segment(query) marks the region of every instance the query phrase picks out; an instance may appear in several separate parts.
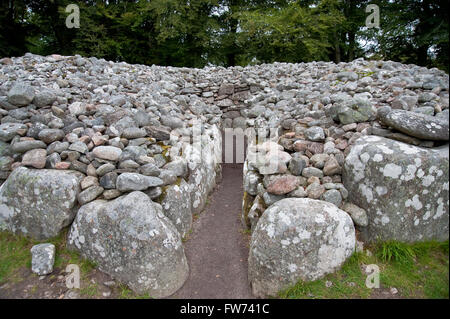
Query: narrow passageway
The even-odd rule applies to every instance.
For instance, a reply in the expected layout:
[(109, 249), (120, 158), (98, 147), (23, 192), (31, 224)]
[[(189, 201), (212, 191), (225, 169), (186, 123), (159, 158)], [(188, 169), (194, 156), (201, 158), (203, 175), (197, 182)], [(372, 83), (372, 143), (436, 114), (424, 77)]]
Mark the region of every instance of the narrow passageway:
[(222, 169), (222, 180), (210, 197), (210, 202), (194, 223), (192, 232), (185, 244), (185, 250), (190, 269), (190, 275), (182, 288), (170, 298), (206, 298), (210, 299), (215, 298), (253, 298), (247, 277), (248, 243), (247, 237), (243, 232), (243, 228), (240, 221), (240, 214), (243, 191), (242, 180), (242, 165), (232, 164), (223, 164)]

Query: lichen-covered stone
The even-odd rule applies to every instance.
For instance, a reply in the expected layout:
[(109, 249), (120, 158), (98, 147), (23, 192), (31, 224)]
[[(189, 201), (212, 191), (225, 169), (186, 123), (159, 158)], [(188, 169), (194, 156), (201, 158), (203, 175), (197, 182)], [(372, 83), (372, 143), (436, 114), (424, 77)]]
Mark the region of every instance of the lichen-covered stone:
[(161, 203), (163, 210), (164, 214), (170, 219), (179, 232), (182, 237), (184, 237), (192, 227), (192, 209), (190, 199), (190, 192), (189, 185), (182, 178), (179, 185), (175, 184), (168, 187), (165, 191), (164, 198)]
[(386, 107), (378, 110), (378, 117), (381, 122), (386, 125), (394, 128), (408, 135), (422, 139), (429, 140), (436, 140), (449, 141), (449, 124), (448, 120), (441, 119), (441, 118), (415, 112), (400, 110), (391, 110)]
[(412, 242), (428, 240), (448, 240), (449, 222), (449, 174), (448, 145), (437, 149), (427, 149), (418, 147), (376, 136), (366, 136), (360, 138), (352, 148), (345, 161), (343, 176), (344, 184), (349, 193), (349, 200), (366, 211), (369, 219), (368, 226), (361, 232), (364, 239), (369, 241), (384, 240), (398, 240), (408, 242)]
[(83, 177), (80, 173), (72, 171), (65, 171), (44, 169), (38, 170), (21, 167), (14, 170), (10, 175), (4, 184), (0, 186), (0, 229), (10, 231), (16, 234), (22, 234), (40, 240), (50, 238), (58, 235), (60, 231), (71, 223), (76, 214), (77, 196), (80, 190), (80, 183)]
[(260, 297), (275, 296), (279, 291), (297, 283), (299, 280), (310, 281), (316, 280), (338, 269), (353, 252), (355, 247), (355, 232), (352, 220), (349, 215), (332, 204), (316, 200), (300, 198), (289, 198), (277, 202), (265, 210), (258, 222), (251, 238), (249, 260), (249, 278), (252, 288), (253, 294)]
[(260, 184), (261, 179), (260, 175), (257, 173), (253, 171), (249, 171), (245, 173), (244, 174), (244, 179), (243, 183), (244, 191), (248, 192), (250, 195), (255, 196), (257, 195), (257, 186), (259, 182)]
[(122, 173), (117, 177), (116, 184), (117, 189), (123, 192), (130, 191), (138, 191), (145, 190), (149, 188), (163, 185), (163, 180), (157, 177), (152, 176), (148, 176), (136, 173)]
[(48, 243), (44, 243), (42, 244), (34, 245), (31, 249), (32, 258), (31, 267), (32, 272), (40, 276), (49, 274), (53, 272), (53, 268), (55, 259), (55, 245)]
[(373, 120), (376, 115), (376, 109), (369, 100), (360, 98), (355, 98), (344, 101), (341, 105), (338, 106), (338, 112), (337, 110), (338, 117), (341, 123), (345, 125), (346, 124), (365, 122), (369, 120)]
[(147, 195), (137, 191), (110, 201), (98, 200), (89, 203), (81, 207), (71, 227), (68, 237), (68, 248), (78, 250), (82, 256), (97, 263), (99, 269), (128, 286), (138, 294), (148, 293), (152, 298), (162, 298), (170, 295), (180, 288), (188, 277), (188, 266), (180, 236), (173, 224), (162, 212), (160, 205), (153, 203)]

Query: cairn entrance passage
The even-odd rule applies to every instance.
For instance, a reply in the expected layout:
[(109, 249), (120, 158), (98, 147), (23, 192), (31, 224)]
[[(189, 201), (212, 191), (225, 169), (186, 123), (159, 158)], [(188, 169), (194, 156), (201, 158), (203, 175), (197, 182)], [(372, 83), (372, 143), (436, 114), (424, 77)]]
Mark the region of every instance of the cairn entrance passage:
[[(246, 299), (253, 298), (248, 280), (248, 239), (240, 220), (243, 191), (243, 163), (239, 163), (236, 148), (239, 144), (235, 138), (233, 142), (233, 163), (225, 163), (225, 135), (222, 131), (222, 179), (210, 197), (209, 202), (205, 209), (194, 222), (192, 231), (185, 245), (185, 251), (190, 269), (189, 277), (181, 289), (176, 292), (171, 298), (195, 298)], [(247, 145), (244, 141), (244, 150)]]
[[(384, 61), (356, 61), (338, 64), (319, 62), (296, 64), (280, 63), (231, 68), (211, 67), (196, 69), (133, 65), (92, 58), (53, 56), (44, 57), (29, 54), (0, 62), (0, 134), (0, 228), (41, 240), (54, 237), (70, 226), (67, 246), (98, 264), (100, 269), (139, 294), (147, 293), (154, 298), (234, 298), (250, 297), (249, 280), (255, 297), (271, 296), (302, 278), (314, 278), (336, 270), (355, 249), (355, 227), (364, 242), (379, 238), (409, 242), (448, 238), (448, 154), (448, 98), (449, 94), (448, 75), (438, 70)], [(220, 166), (221, 127), (245, 130), (249, 137), (249, 151), (244, 168), (235, 162)], [(251, 250), (245, 238), (243, 227), (252, 231)], [(295, 226), (296, 232), (284, 232), (286, 222)], [(222, 182), (213, 191), (222, 174)], [(110, 219), (105, 212), (115, 212)], [(135, 229), (143, 229), (143, 237)]]

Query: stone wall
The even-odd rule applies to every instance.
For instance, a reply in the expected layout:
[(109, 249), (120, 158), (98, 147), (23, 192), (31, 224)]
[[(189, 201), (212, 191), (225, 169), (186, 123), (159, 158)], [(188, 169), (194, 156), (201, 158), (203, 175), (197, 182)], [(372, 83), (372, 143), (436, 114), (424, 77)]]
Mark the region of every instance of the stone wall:
[[(240, 128), (246, 130), (250, 141), (244, 166), (244, 193), (242, 219), (244, 226), (253, 230), (251, 251), (260, 252), (260, 232), (271, 228), (270, 222), (285, 222), (265, 218), (265, 226), (258, 223), (266, 211), (276, 212), (296, 203), (315, 206), (316, 219), (333, 218), (338, 230), (351, 219), (354, 224), (345, 228), (345, 242), (331, 244), (350, 248), (350, 237), (368, 241), (395, 239), (410, 241), (448, 238), (448, 159), (435, 149), (448, 148), (449, 94), (449, 77), (442, 71), (392, 62), (356, 60), (350, 63), (313, 62), (296, 64), (278, 63), (245, 67), (192, 69), (115, 63), (101, 59), (54, 55), (45, 57), (28, 54), (22, 57), (0, 59), (0, 228), (41, 239), (52, 237), (70, 224), (71, 247), (102, 265), (104, 270), (139, 291), (149, 291), (160, 297), (173, 293), (186, 278), (187, 267), (181, 242), (192, 226), (192, 216), (203, 209), (208, 195), (220, 179), (221, 129)], [(148, 244), (156, 245), (174, 257), (172, 266), (178, 269), (176, 276), (170, 274), (165, 263), (155, 262), (155, 266), (168, 272), (155, 279), (148, 270), (139, 271), (142, 262), (157, 258), (148, 251)], [(116, 226), (118, 219), (124, 224), (116, 230), (122, 237), (105, 237), (93, 232), (92, 224)], [(140, 227), (168, 231), (149, 238), (136, 231)], [(252, 268), (254, 287), (266, 287), (257, 275), (267, 272)], [(121, 248), (141, 255), (126, 269), (129, 255), (118, 252)], [(144, 203), (142, 209), (148, 212), (148, 218), (136, 211), (131, 203), (138, 199)], [(302, 278), (315, 278), (299, 271), (292, 272), (289, 282)], [(338, 268), (338, 264), (326, 263), (320, 273), (324, 274)], [(308, 221), (312, 225), (326, 231), (327, 223)], [(105, 256), (115, 256), (125, 269), (119, 269), (115, 260), (107, 260)], [(134, 216), (130, 221), (120, 215), (121, 209)], [(329, 235), (317, 249), (327, 249)], [(112, 211), (107, 219), (99, 219), (103, 211)], [(406, 222), (410, 231), (400, 234), (400, 229)], [(133, 279), (126, 275), (127, 271), (139, 273)], [(256, 288), (255, 294), (264, 295), (264, 288)], [(277, 240), (287, 240), (281, 232)]]

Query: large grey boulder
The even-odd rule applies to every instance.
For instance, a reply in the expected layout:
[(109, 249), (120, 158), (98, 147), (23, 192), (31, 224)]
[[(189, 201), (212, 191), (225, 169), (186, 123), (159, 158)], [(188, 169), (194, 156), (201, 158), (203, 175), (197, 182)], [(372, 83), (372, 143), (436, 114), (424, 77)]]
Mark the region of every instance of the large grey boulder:
[(31, 103), (35, 96), (34, 88), (28, 84), (26, 83), (20, 82), (16, 82), (12, 87), (8, 93), (8, 102), (14, 105), (19, 106), (23, 106), (27, 105)]
[(89, 203), (81, 207), (71, 227), (68, 237), (68, 248), (78, 250), (84, 257), (97, 263), (99, 269), (121, 282), (127, 285), (138, 294), (148, 293), (152, 298), (161, 298), (171, 295), (182, 286), (188, 276), (189, 269), (179, 233), (169, 219), (165, 217), (160, 206), (150, 200), (148, 196), (141, 192), (136, 191), (110, 201), (98, 200)]
[(168, 186), (165, 191), (164, 198), (161, 203), (163, 210), (164, 214), (170, 219), (177, 229), (182, 237), (186, 235), (191, 228), (192, 224), (192, 209), (190, 199), (190, 190), (189, 185), (188, 185), (183, 178), (178, 186), (177, 184)]
[(382, 123), (408, 135), (422, 139), (428, 140), (447, 141), (449, 140), (449, 122), (446, 120), (441, 118), (415, 112), (400, 110), (391, 110), (387, 107), (378, 110), (378, 118)]
[(310, 281), (316, 280), (338, 269), (353, 252), (355, 245), (355, 231), (352, 220), (349, 215), (332, 204), (326, 202), (302, 198), (289, 198), (278, 201), (267, 209), (260, 218), (252, 235), (250, 246), (248, 275), (252, 288), (253, 294), (260, 297), (275, 296), (279, 291), (297, 283), (299, 280)]
[(449, 192), (449, 172), (448, 145), (437, 149), (427, 149), (376, 136), (364, 136), (357, 140), (345, 160), (343, 176), (343, 183), (349, 193), (349, 200), (366, 211), (368, 218), (368, 226), (360, 229), (364, 240), (368, 241), (385, 240), (396, 240), (410, 242), (429, 240), (448, 240), (449, 222), (448, 208)]
[(23, 234), (39, 240), (50, 238), (58, 235), (60, 231), (71, 223), (75, 216), (77, 203), (77, 195), (80, 190), (80, 183), (83, 177), (83, 174), (73, 171), (65, 171), (46, 169), (28, 169), (24, 167), (19, 167), (12, 172), (4, 184), (0, 188), (0, 229), (10, 231), (16, 234)]

